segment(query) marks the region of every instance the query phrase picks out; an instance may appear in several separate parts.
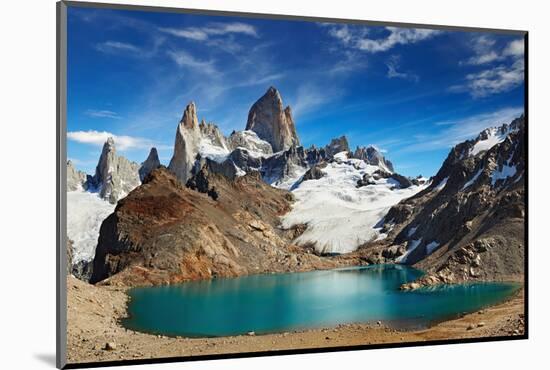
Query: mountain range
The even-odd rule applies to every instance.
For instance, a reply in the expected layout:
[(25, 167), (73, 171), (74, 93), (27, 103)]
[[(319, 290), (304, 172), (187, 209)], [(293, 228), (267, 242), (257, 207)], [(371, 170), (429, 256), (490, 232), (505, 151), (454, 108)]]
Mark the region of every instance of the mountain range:
[(345, 136), (332, 139), (325, 147), (301, 147), (291, 109), (285, 106), (278, 90), (271, 86), (251, 107), (244, 131), (234, 131), (226, 138), (215, 124), (198, 120), (195, 103), (188, 104), (176, 129), (173, 155), (167, 167), (162, 166), (154, 147), (142, 164), (131, 162), (117, 154), (112, 138), (105, 143), (93, 177), (76, 170), (71, 162), (67, 162), (67, 187), (69, 192), (68, 233), (72, 258), (72, 273), (85, 280), (133, 285), (164, 284), (199, 278), (276, 271), (291, 271), (330, 267), (343, 263), (404, 263), (420, 267), (429, 273), (414, 285), (424, 285), (466, 280), (491, 280), (519, 276), (523, 271), (523, 238), (525, 153), (523, 116), (510, 123), (481, 132), (478, 137), (455, 146), (436, 175), (430, 179), (405, 177), (395, 172), (392, 163), (374, 146), (351, 149)]

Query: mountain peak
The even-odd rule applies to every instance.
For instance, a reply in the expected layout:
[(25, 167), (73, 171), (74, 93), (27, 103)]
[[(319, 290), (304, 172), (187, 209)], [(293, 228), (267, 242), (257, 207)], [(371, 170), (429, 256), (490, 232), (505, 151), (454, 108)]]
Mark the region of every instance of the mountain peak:
[(115, 140), (109, 136), (103, 147), (96, 169), (95, 173), (90, 182), (92, 186), (99, 190), (100, 196), (113, 204), (128, 194), (132, 190), (140, 184), (139, 173), (139, 165), (130, 161), (124, 157), (116, 154)]
[(253, 104), (249, 112), (246, 129), (253, 131), (257, 134), (259, 138), (270, 143), (274, 152), (285, 150), (293, 146), (299, 145), (299, 141), (296, 130), (290, 107), (283, 108), (283, 103), (279, 92), (275, 87), (271, 86), (264, 95)]
[(193, 129), (194, 128), (198, 127), (198, 120), (196, 110), (196, 106), (195, 104), (192, 100), (186, 107), (183, 114), (180, 124), (183, 124), (184, 127)]
[(158, 155), (157, 149), (154, 147), (152, 147), (146, 160), (142, 163), (139, 172), (140, 179), (143, 183), (143, 181), (150, 172), (159, 167), (161, 166), (160, 161)]
[(111, 151), (115, 151), (115, 143), (114, 138), (110, 136), (106, 141), (104, 144), (103, 149), (103, 151), (107, 150)]
[(274, 86), (270, 86), (266, 92), (265, 96), (266, 95), (278, 95), (280, 96), (279, 92)]
[(325, 148), (327, 155), (332, 156), (333, 156), (338, 153), (343, 151), (350, 152), (349, 144), (347, 139), (345, 135), (342, 136), (338, 138), (333, 138), (331, 141)]

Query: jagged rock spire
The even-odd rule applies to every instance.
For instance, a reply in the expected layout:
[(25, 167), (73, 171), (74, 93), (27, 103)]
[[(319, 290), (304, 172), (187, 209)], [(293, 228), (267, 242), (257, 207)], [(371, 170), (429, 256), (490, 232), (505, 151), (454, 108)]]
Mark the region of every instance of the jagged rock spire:
[(261, 139), (270, 143), (274, 152), (285, 150), (293, 146), (299, 146), (299, 140), (296, 131), (295, 125), (290, 107), (283, 108), (283, 102), (280, 93), (275, 87), (271, 86), (263, 96), (259, 100), (254, 103), (249, 112), (246, 129), (254, 131)]
[(115, 142), (113, 138), (109, 136), (103, 147), (96, 169), (95, 174), (91, 180), (92, 186), (99, 190), (100, 196), (105, 199), (114, 204), (120, 199), (124, 197), (132, 190), (140, 184), (139, 172), (139, 165), (123, 157), (116, 154)]
[(170, 171), (174, 173), (178, 179), (185, 183), (191, 176), (191, 172), (200, 143), (201, 133), (196, 112), (196, 107), (194, 102), (190, 102), (185, 108), (182, 119), (178, 125), (176, 132), (173, 156), (168, 167)]
[(147, 158), (142, 164), (139, 170), (140, 179), (143, 183), (144, 178), (152, 171), (160, 166), (160, 161), (158, 155), (157, 149), (154, 147), (152, 147)]

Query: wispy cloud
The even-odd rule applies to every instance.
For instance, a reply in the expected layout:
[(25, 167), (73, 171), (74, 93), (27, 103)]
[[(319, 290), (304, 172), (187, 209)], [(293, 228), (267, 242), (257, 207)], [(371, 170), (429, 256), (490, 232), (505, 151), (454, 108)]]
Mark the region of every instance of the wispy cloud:
[(341, 90), (333, 88), (331, 89), (327, 88), (323, 88), (313, 84), (306, 84), (300, 86), (297, 90), (293, 105), (292, 106), (292, 110), (294, 117), (298, 117), (312, 111), (317, 108), (337, 98), (341, 95)]
[[(459, 143), (469, 139), (475, 138), (480, 132), (489, 127), (500, 126), (505, 123), (509, 123), (523, 113), (523, 107), (509, 107), (495, 111), (482, 113), (454, 120), (444, 120), (440, 126), (446, 127), (434, 134), (423, 134), (414, 136), (415, 142), (398, 150), (402, 153), (407, 152), (426, 152), (440, 149), (449, 148)], [(436, 121), (434, 125), (439, 125)]]
[(460, 91), (464, 89), (468, 91), (475, 98), (481, 98), (508, 91), (522, 84), (524, 80), (524, 64), (523, 60), (517, 60), (510, 66), (502, 65), (489, 69), (483, 70), (479, 72), (466, 75), (466, 83), (450, 89), (452, 91)]
[(471, 45), (475, 55), (464, 61), (459, 64), (477, 65), (488, 65), (485, 68), (479, 71), (467, 74), (464, 82), (450, 87), (448, 91), (455, 92), (467, 92), (474, 98), (481, 98), (500, 93), (509, 91), (522, 84), (524, 80), (524, 42), (521, 38), (510, 42), (503, 47), (498, 47), (495, 40), (485, 35), (475, 38)]
[(465, 61), (461, 61), (460, 64), (479, 65), (490, 63), (502, 59), (502, 55), (501, 55), (494, 49), (496, 42), (496, 40), (490, 36), (486, 35), (482, 35), (471, 39), (470, 45), (474, 55), (469, 58)]
[(397, 55), (392, 55), (386, 63), (387, 69), (388, 67), (387, 76), (389, 78), (396, 78), (403, 79), (415, 82), (419, 81), (418, 75), (411, 73), (405, 72), (401, 72), (398, 70), (400, 67), (400, 57)]
[(218, 36), (230, 34), (241, 34), (259, 38), (256, 28), (249, 24), (237, 22), (233, 23), (211, 23), (204, 27), (173, 28), (159, 28), (159, 31), (178, 37), (199, 41), (203, 41), (208, 39), (212, 36)]
[(151, 148), (153, 146), (162, 147), (166, 147), (166, 145), (159, 145), (151, 140), (146, 138), (121, 135), (116, 135), (111, 132), (90, 130), (88, 131), (75, 131), (67, 133), (67, 139), (80, 143), (98, 146), (103, 146), (107, 139), (111, 137), (114, 139), (116, 148), (120, 150), (145, 149)]
[(387, 51), (398, 45), (403, 45), (415, 43), (431, 38), (441, 33), (441, 31), (433, 30), (429, 29), (411, 28), (385, 27), (385, 35), (377, 38), (371, 37), (369, 29), (365, 26), (336, 25), (332, 24), (323, 24), (323, 26), (328, 27), (328, 34), (338, 40), (344, 45), (370, 53), (375, 53)]
[(86, 115), (91, 117), (98, 118), (99, 118), (120, 119), (121, 117), (116, 112), (108, 110), (99, 110), (89, 109), (85, 111)]
[(219, 73), (215, 67), (215, 61), (213, 60), (203, 61), (205, 60), (200, 60), (183, 50), (176, 51), (168, 51), (167, 54), (178, 66), (183, 67), (191, 68), (197, 72), (206, 74), (211, 75), (215, 75)]
[(337, 76), (357, 71), (368, 67), (368, 63), (366, 59), (359, 51), (346, 49), (342, 50), (341, 48), (333, 48), (332, 52), (333, 51), (341, 54), (343, 56), (341, 58), (337, 58), (336, 62), (325, 70), (322, 72), (332, 76)]
[(96, 44), (95, 49), (101, 52), (107, 53), (124, 52), (139, 53), (141, 52), (141, 48), (129, 43), (114, 41), (111, 40)]
[(152, 34), (146, 46), (138, 46), (130, 43), (112, 40), (99, 43), (94, 45), (94, 48), (101, 53), (110, 54), (122, 55), (137, 58), (149, 58), (157, 55), (165, 41), (166, 37)]

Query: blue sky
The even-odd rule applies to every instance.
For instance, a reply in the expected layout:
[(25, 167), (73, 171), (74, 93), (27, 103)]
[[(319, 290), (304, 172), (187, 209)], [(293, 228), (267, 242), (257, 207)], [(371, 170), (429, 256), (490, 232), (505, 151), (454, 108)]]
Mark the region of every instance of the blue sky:
[(508, 122), (523, 112), (524, 92), (523, 37), (488, 33), (431, 30), (227, 17), (81, 8), (69, 7), (68, 15), (68, 156), (79, 168), (92, 175), (106, 136), (113, 135), (119, 152), (136, 163), (144, 161), (151, 146), (158, 147), (161, 162), (167, 165), (172, 154), (175, 131), (185, 106), (191, 101), (196, 102), (199, 118), (218, 125), (225, 134), (245, 128), (249, 108), (271, 85), (279, 88), (285, 104), (292, 107), (299, 137), (303, 145), (326, 145), (332, 138), (346, 134), (351, 146), (376, 145), (393, 162), (398, 172), (410, 176), (435, 174), (453, 145), (475, 136), (484, 128)]

